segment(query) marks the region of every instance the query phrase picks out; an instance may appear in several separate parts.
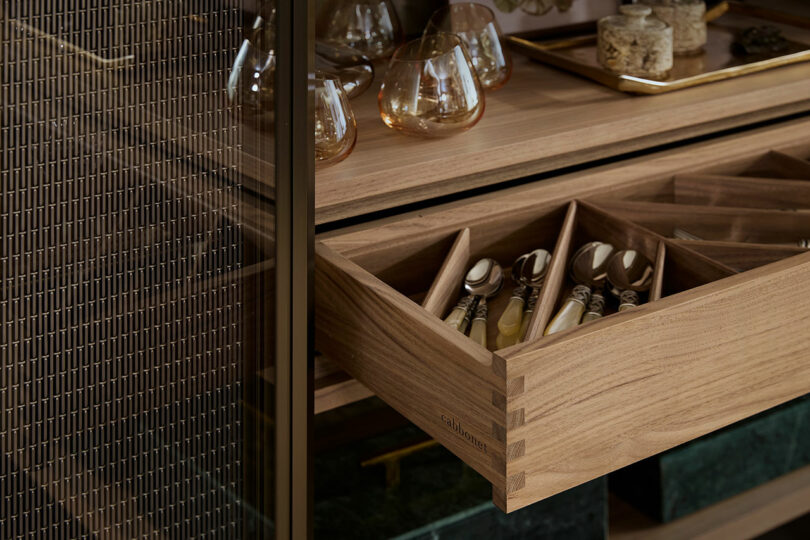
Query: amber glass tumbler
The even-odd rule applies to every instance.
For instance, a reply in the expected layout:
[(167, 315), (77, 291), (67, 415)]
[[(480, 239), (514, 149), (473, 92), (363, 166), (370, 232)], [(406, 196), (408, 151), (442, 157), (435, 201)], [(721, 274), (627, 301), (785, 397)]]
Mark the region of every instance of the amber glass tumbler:
[(463, 42), (474, 66), (482, 86), (488, 90), (500, 88), (508, 81), (512, 71), (512, 63), (511, 56), (501, 37), (501, 32), (493, 12), (486, 6), (474, 3), (463, 3), (450, 5), (434, 12), (427, 24), (425, 34), (444, 32), (458, 35)]
[(264, 4), (242, 44), (236, 58), (227, 83), (227, 95), (230, 102), (240, 113), (242, 120), (261, 129), (273, 130), (274, 114), (274, 86), (276, 62), (275, 44), (276, 12), (274, 2)]
[(323, 40), (340, 43), (355, 49), (372, 60), (390, 57), (402, 40), (403, 33), (396, 11), (390, 0), (326, 0), (319, 11), (316, 26), (317, 37)]
[(315, 147), (316, 167), (320, 168), (340, 162), (348, 156), (355, 146), (357, 134), (356, 123), (347, 95), (338, 78), (332, 75), (317, 72), (313, 80), (315, 104), (314, 112), (315, 122)]
[(482, 117), (485, 106), (484, 94), (472, 63), (460, 38), (456, 35), (445, 33), (432, 33), (405, 44), (396, 51), (389, 64), (378, 98), (381, 117), (385, 124), (394, 129), (414, 135), (434, 137), (451, 135), (473, 127)]

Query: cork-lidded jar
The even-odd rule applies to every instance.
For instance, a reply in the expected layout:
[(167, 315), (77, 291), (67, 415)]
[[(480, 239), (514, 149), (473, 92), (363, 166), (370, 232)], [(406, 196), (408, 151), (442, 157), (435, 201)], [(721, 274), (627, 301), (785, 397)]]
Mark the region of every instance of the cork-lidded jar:
[(707, 40), (707, 27), (705, 19), (706, 5), (703, 0), (643, 0), (644, 4), (650, 6), (655, 16), (673, 27), (673, 48), (674, 54), (679, 55), (695, 54), (701, 51)]
[(649, 6), (637, 4), (620, 6), (621, 15), (615, 15), (602, 18), (598, 25), (598, 61), (606, 69), (617, 74), (656, 79), (666, 79), (673, 65), (673, 28), (659, 19), (648, 17), (653, 12)]

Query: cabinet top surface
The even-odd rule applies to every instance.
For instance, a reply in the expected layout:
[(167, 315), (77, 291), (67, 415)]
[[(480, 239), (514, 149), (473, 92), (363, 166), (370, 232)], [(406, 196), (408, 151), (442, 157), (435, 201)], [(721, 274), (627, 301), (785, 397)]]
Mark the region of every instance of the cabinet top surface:
[(445, 139), (421, 139), (397, 133), (381, 123), (376, 102), (380, 76), (370, 90), (352, 102), (359, 127), (356, 150), (343, 162), (316, 172), (316, 223), (323, 223), (450, 194), (663, 144), (810, 108), (810, 64), (801, 64), (658, 96), (630, 96), (516, 55), (513, 76), (504, 88), (486, 95), (486, 111), (482, 120), (470, 131)]

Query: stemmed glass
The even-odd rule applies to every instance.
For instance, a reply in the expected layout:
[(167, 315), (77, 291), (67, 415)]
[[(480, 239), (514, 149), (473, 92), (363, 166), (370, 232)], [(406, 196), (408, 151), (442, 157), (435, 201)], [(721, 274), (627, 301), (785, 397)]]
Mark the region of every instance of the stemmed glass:
[(357, 135), (356, 122), (346, 93), (339, 79), (332, 75), (324, 73), (316, 73), (313, 81), (314, 89), (315, 147), (316, 167), (320, 168), (343, 160), (350, 154), (354, 147)]
[(323, 40), (340, 43), (358, 50), (362, 54), (373, 60), (390, 57), (402, 39), (403, 34), (395, 9), (390, 0), (327, 0), (319, 13), (316, 28), (317, 37)]
[(378, 98), (378, 102), (382, 119), (387, 126), (409, 134), (432, 137), (450, 135), (470, 128), (478, 122), (483, 114), (485, 106), (484, 95), (473, 65), (460, 38), (454, 34), (442, 33), (433, 33), (405, 44), (396, 51), (389, 64)]
[(493, 12), (486, 6), (474, 3), (461, 3), (447, 6), (436, 11), (429, 20), (425, 30), (426, 35), (442, 32), (452, 33), (459, 36), (467, 49), (482, 86), (488, 90), (494, 90), (504, 85), (510, 77), (512, 69), (511, 55), (501, 39), (501, 32)]

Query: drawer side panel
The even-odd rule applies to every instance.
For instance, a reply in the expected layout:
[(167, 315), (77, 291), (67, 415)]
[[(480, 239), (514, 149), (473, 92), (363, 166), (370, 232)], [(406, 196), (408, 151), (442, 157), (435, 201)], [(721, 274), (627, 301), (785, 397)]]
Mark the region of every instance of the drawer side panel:
[(511, 511), (666, 450), (807, 393), (810, 389), (810, 348), (806, 337), (810, 334), (810, 254), (805, 254), (714, 283), (593, 323), (593, 331), (577, 336), (553, 338), (537, 349), (506, 359), (508, 378), (524, 378), (525, 392), (508, 397), (507, 412), (523, 410), (524, 424), (507, 432), (508, 442), (523, 441), (523, 456), (507, 463), (507, 477), (525, 473), (525, 486), (508, 494), (507, 509)]
[[(439, 323), (438, 319), (346, 259), (322, 245), (317, 245), (315, 279), (316, 346), (339, 366), (360, 381), (394, 408), (461, 458), (496, 486), (505, 486), (505, 383), (502, 364), (493, 362), (493, 355), (450, 327)], [(500, 374), (493, 368), (499, 366)]]

